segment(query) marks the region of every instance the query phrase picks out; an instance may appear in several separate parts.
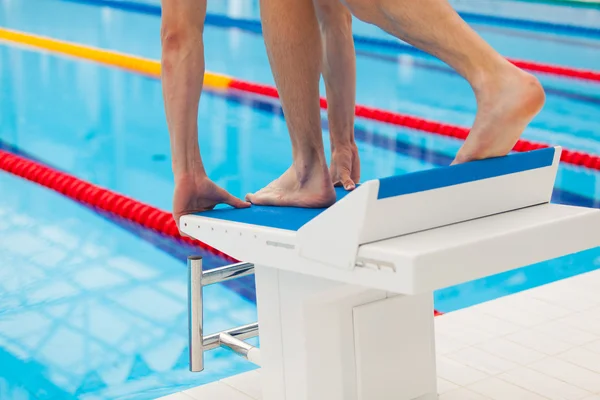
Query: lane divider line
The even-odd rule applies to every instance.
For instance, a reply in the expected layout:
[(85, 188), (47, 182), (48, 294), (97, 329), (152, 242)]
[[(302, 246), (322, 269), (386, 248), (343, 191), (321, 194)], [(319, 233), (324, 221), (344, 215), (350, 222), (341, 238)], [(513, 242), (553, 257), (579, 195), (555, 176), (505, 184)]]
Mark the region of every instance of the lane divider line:
[(105, 211), (167, 236), (201, 248), (206, 251), (222, 257), (226, 260), (232, 262), (239, 261), (214, 248), (200, 241), (186, 237), (180, 235), (174, 220), (170, 213), (78, 178), (68, 173), (56, 170), (50, 167), (2, 149), (0, 149), (0, 169), (19, 177), (23, 178), (57, 192), (73, 200), (100, 210)]
[[(460, 16), (469, 23), (506, 28), (526, 29), (532, 31), (544, 33), (559, 33), (579, 36), (585, 38), (600, 37), (600, 29), (596, 28), (555, 23), (551, 22), (533, 21), (517, 18), (503, 17), (465, 12), (459, 12)], [(156, 5), (124, 0), (63, 0), (61, 1), (100, 7), (105, 7), (117, 10), (160, 17), (162, 13), (161, 5)], [(262, 25), (260, 20), (248, 18), (231, 17), (226, 15), (214, 13), (207, 13), (205, 20), (205, 25), (229, 28), (235, 28), (254, 33), (262, 34)], [(372, 37), (360, 35), (353, 35), (356, 43), (368, 44), (374, 40), (371, 44), (378, 46), (406, 51), (411, 49), (421, 52), (412, 46), (394, 40), (378, 39)]]
[[(495, 25), (507, 28), (527, 29), (547, 33), (558, 33), (575, 34), (579, 36), (590, 37), (600, 37), (600, 29), (592, 27), (546, 21), (542, 21), (528, 20), (523, 18), (504, 16), (498, 16), (487, 14), (481, 14), (459, 10), (458, 13), (466, 22), (477, 24)], [(83, 4), (102, 7), (108, 7), (125, 11), (156, 16), (161, 16), (162, 12), (161, 6), (134, 1), (120, 0), (62, 0), (67, 2)], [(208, 13), (206, 23), (212, 23), (212, 18), (222, 17), (231, 18), (224, 15), (214, 14)], [(253, 22), (260, 24), (260, 21), (249, 19), (238, 19), (246, 23)], [(587, 0), (572, 0), (575, 1), (584, 2)], [(588, 8), (592, 5), (588, 3)]]
[(113, 51), (108, 52), (102, 49), (90, 47), (40, 36), (2, 28), (0, 28), (0, 39), (6, 41), (31, 47), (84, 59), (107, 65), (113, 66), (150, 76), (160, 76), (160, 64), (153, 60), (143, 58), (120, 53)]
[[(77, 44), (2, 28), (0, 28), (0, 39), (10, 43), (32, 47), (96, 62), (159, 78), (161, 66), (159, 61)], [(361, 105), (357, 105), (355, 111), (357, 117), (444, 136), (464, 140), (469, 133), (469, 128), (445, 123)], [(245, 92), (273, 98), (279, 98), (276, 87), (239, 80), (225, 75), (209, 72), (205, 72), (204, 83), (206, 88), (220, 90), (233, 89)], [(600, 171), (600, 156), (567, 149), (562, 150), (561, 162)], [(519, 152), (529, 151), (551, 146), (547, 144), (520, 139), (512, 150)], [(327, 102), (325, 98), (320, 98), (320, 104), (323, 109), (327, 109)]]
[[(46, 37), (3, 28), (0, 28), (0, 40), (25, 46), (44, 50), (77, 58), (95, 62), (109, 66), (112, 66), (152, 77), (156, 77), (160, 78), (161, 70), (161, 65), (159, 61), (127, 54), (59, 40)], [(206, 86), (217, 89), (226, 89), (229, 85), (232, 78), (219, 74), (210, 72), (205, 75), (204, 81)]]

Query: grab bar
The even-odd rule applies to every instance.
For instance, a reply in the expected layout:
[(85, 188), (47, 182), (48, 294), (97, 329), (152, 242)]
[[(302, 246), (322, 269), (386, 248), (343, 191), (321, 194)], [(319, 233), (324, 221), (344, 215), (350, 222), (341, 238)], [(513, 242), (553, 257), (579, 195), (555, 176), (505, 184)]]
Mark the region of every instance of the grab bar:
[(205, 272), (202, 271), (202, 256), (190, 256), (187, 261), (188, 265), (188, 317), (189, 339), (189, 364), (191, 372), (199, 372), (204, 370), (204, 352), (219, 347), (231, 349), (237, 354), (256, 364), (260, 363), (259, 349), (242, 341), (259, 335), (258, 322), (234, 328), (203, 337), (203, 287), (209, 285), (243, 277), (254, 273), (254, 265), (250, 263), (238, 263), (213, 269)]

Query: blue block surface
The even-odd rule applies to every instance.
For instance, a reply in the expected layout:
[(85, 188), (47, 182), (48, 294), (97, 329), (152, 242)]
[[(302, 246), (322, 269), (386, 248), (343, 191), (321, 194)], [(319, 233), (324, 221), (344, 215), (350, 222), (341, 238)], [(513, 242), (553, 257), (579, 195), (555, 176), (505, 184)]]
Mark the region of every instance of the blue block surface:
[[(555, 152), (555, 148), (547, 148), (529, 152), (512, 154), (507, 156), (438, 168), (380, 179), (378, 199), (382, 199), (460, 184), (548, 166), (552, 165)], [(254, 206), (244, 209), (235, 209), (228, 206), (221, 208), (197, 214), (205, 217), (260, 226), (296, 231), (325, 210), (325, 208), (310, 209), (306, 208), (290, 207)], [(342, 188), (336, 188), (337, 202), (350, 193)]]
[(445, 187), (524, 171), (539, 168), (547, 167), (552, 165), (555, 153), (555, 148), (545, 148), (538, 150), (527, 152), (511, 154), (507, 156), (475, 161), (448, 167), (437, 168), (396, 176), (380, 179), (378, 199), (382, 199), (397, 196)]
[[(296, 231), (308, 222), (323, 212), (327, 208), (310, 208), (288, 207), (262, 206), (251, 205), (251, 207), (243, 209), (235, 209), (229, 206), (197, 214), (206, 217), (242, 223), (282, 229)], [(336, 188), (337, 202), (346, 196), (349, 192), (342, 188)]]

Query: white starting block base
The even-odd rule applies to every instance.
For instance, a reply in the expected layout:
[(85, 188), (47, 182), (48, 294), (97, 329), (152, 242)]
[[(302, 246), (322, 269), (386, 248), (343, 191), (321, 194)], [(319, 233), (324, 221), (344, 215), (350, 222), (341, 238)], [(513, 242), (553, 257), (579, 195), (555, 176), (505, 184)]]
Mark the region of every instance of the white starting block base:
[(407, 296), (345, 284), (267, 267), (256, 266), (257, 299), (260, 329), (263, 400), (294, 400), (319, 399), (328, 400), (373, 399), (386, 400), (409, 399), (430, 400), (437, 399), (433, 313), (433, 299), (431, 294)]
[(263, 391), (263, 400), (437, 400), (433, 292), (440, 288), (499, 273), (537, 262), (595, 247), (600, 243), (600, 211), (585, 208), (546, 204), (364, 245), (359, 249), (358, 258), (389, 267), (360, 269), (364, 282), (369, 282), (368, 274), (386, 274), (393, 291), (373, 289), (276, 268), (256, 265), (257, 301), (260, 327)]
[(266, 207), (218, 210), (182, 217), (180, 223), (184, 232), (241, 260), (256, 264), (256, 273), (263, 389), (263, 400), (433, 400), (437, 398), (432, 296), (435, 290), (595, 247), (600, 245), (600, 210), (549, 204), (560, 157), (560, 148), (536, 151), (366, 182), (349, 194), (338, 191), (339, 202), (324, 210)]
[[(593, 271), (439, 316), (434, 319), (436, 330), (437, 376), (439, 400), (465, 400), (469, 399), (502, 400), (524, 399), (551, 400), (559, 398), (568, 399), (597, 400), (600, 395), (600, 293), (600, 270)], [(263, 400), (262, 368), (184, 391), (168, 395), (160, 400)]]

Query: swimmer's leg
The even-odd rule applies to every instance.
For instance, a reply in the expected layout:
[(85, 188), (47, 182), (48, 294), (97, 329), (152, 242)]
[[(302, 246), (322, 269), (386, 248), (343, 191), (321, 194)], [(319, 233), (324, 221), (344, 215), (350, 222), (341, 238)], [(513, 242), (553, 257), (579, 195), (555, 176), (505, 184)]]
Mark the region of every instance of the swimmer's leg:
[(312, 0), (283, 1), (279, 0), (261, 0), (261, 17), (267, 50), (276, 85), (279, 91), (293, 150), (293, 164), (282, 176), (257, 193), (248, 195), (247, 199), (255, 204), (309, 207), (321, 207), (328, 206), (335, 202), (335, 192), (330, 178), (325, 156), (322, 135), (319, 96), (319, 83), (322, 61), (322, 51), (320, 34)]
[(369, 23), (375, 24), (389, 33), (439, 58), (451, 66), (469, 82), (475, 93), (478, 106), (478, 111), (470, 135), (456, 156), (455, 163), (459, 163), (484, 158), (506, 155), (513, 147), (525, 128), (542, 108), (545, 100), (545, 94), (538, 80), (533, 76), (515, 67), (499, 54), (470, 28), (454, 10), (446, 0), (344, 0), (356, 17)]
[(331, 146), (331, 161), (330, 172), (333, 182), (337, 185), (341, 185), (347, 190), (354, 189), (356, 184), (360, 182), (360, 161), (354, 135), (355, 96), (356, 88), (356, 56), (352, 33), (352, 16), (348, 9), (338, 0), (313, 0), (321, 32), (323, 51), (323, 65), (322, 72), (324, 79), (328, 104), (328, 116)]
[(208, 178), (201, 157), (198, 139), (198, 105), (202, 90), (205, 65), (203, 41), (203, 30), (207, 7), (206, 0), (170, 0), (163, 3), (161, 22), (161, 40), (162, 44), (161, 67), (161, 78), (165, 108), (170, 140), (175, 188), (173, 196), (173, 215), (177, 225), (182, 215), (208, 210), (221, 203), (225, 203), (235, 207), (247, 207), (251, 205), (233, 196)]

